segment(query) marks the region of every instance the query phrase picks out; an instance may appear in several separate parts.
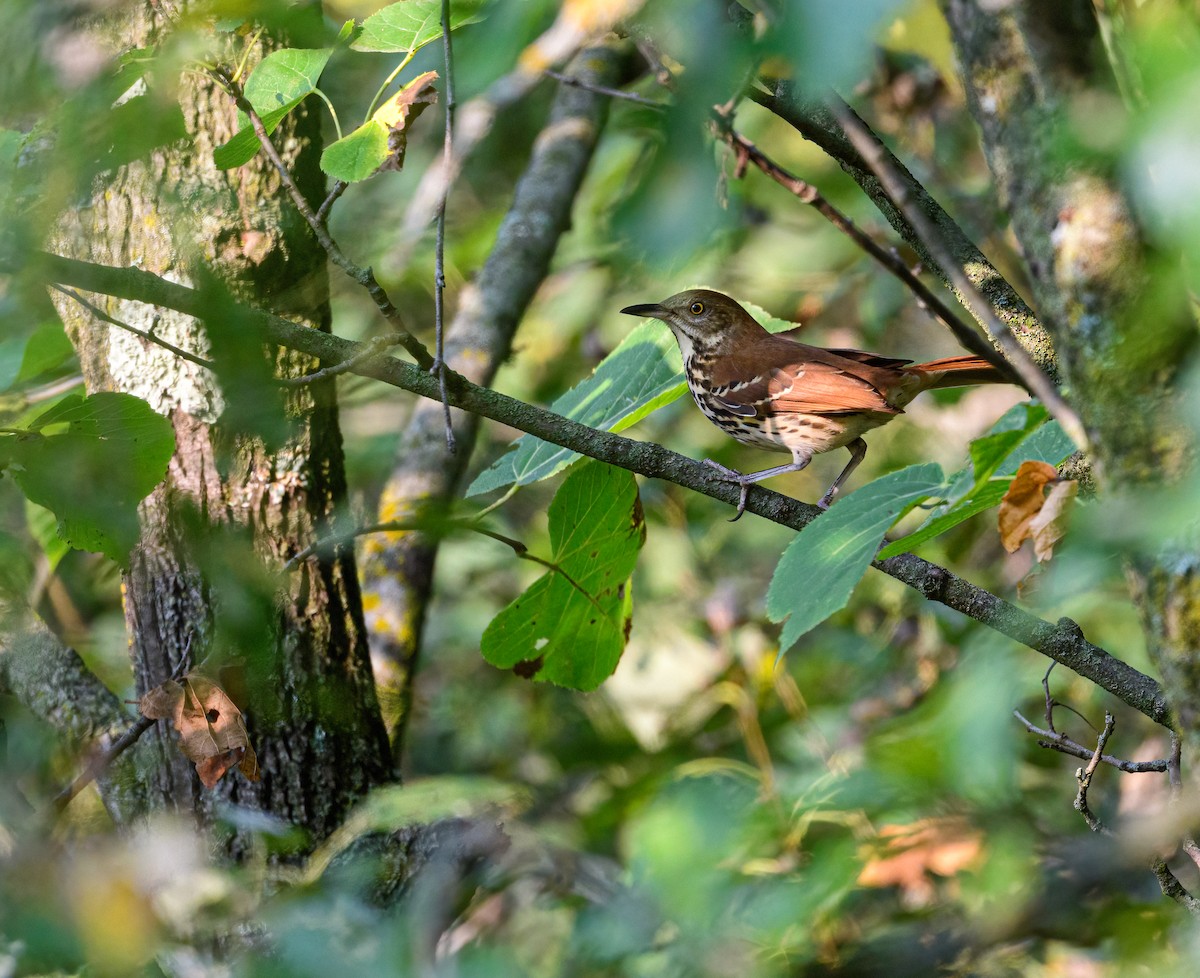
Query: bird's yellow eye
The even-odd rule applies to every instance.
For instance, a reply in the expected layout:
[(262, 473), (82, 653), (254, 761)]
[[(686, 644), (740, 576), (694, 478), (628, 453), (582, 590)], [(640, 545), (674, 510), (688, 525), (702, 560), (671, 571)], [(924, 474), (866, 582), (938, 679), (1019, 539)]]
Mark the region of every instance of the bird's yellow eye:
[(695, 301), (690, 305), (689, 310), (692, 315), (697, 316), (701, 315), (705, 311), (705, 307), (703, 303), (699, 301)]

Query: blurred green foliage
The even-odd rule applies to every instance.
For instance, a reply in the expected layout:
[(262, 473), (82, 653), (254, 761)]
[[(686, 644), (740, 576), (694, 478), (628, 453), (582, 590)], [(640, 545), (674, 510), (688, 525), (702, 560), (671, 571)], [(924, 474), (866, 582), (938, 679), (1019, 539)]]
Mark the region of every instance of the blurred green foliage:
[[(298, 865), (286, 827), (256, 822), (262, 850), (236, 868), (217, 863), (189, 825), (162, 819), (118, 833), (89, 791), (55, 824), (48, 803), (81, 760), (12, 696), (0, 694), (0, 975), (483, 975), (488, 976), (1062, 975), (1195, 974), (1196, 929), (1157, 889), (1137, 840), (1096, 840), (1071, 808), (1078, 761), (1040, 749), (1011, 711), (1043, 723), (1045, 660), (874, 573), (779, 662), (780, 630), (767, 620), (767, 582), (793, 535), (752, 516), (730, 526), (726, 506), (666, 483), (639, 484), (648, 537), (633, 575), (633, 632), (616, 677), (587, 696), (494, 669), (479, 654), (485, 627), (544, 571), (473, 535), (443, 541), (404, 764), (411, 787), (369, 798), (329, 849)], [(718, 5), (651, 0), (632, 23), (678, 68), (674, 92), (642, 77), (635, 90), (671, 106), (665, 113), (617, 100), (558, 257), (494, 386), (545, 403), (577, 385), (631, 330), (617, 309), (704, 282), (806, 325), (813, 341), (923, 359), (954, 352), (952, 341), (831, 226), (754, 172), (741, 179), (703, 127), (711, 105), (731, 99), (755, 65), (842, 88), (1019, 286), (1020, 273), (932, 3), (788, 3), (781, 28), (765, 37), (728, 31)], [(48, 241), (55, 214), (74, 205), (96, 175), (180, 134), (169, 84), (130, 99), (120, 131), (110, 109), (144, 68), (70, 56), (90, 12), (76, 5), (3, 2), (0, 156), (6, 244)], [(1083, 93), (1063, 152), (1105, 155), (1123, 175), (1165, 260), (1153, 273), (1197, 284), (1200, 253), (1197, 112), (1200, 30), (1194, 4), (1111, 4), (1124, 25), (1114, 49), (1132, 89)], [(1074, 618), (1094, 642), (1147, 670), (1143, 637), (1122, 582), (1122, 557), (1161, 545), (1195, 516), (1195, 484), (1147, 501), (1088, 500), (1050, 567), (1031, 579), (1029, 554), (1002, 552), (991, 517), (976, 515), (908, 545), (1009, 599), (1021, 593), (1046, 618)], [(129, 694), (117, 577), (102, 557), (63, 551), (9, 479), (0, 479), (0, 588), (29, 595), (123, 696)], [(331, 214), (332, 233), (364, 264), (371, 263), (410, 323), (432, 323), (432, 240), (400, 240), (404, 211), (443, 138), (430, 112), (411, 133), (405, 169), (352, 186)], [(968, 444), (1006, 416), (1024, 441), (1038, 436), (1015, 394), (983, 389), (913, 404), (906, 419), (875, 433), (856, 483), (921, 461), (963, 473), (948, 494), (979, 490), (981, 471), (1002, 464), (1009, 441)], [(447, 262), (450, 304), (482, 263), (551, 96), (550, 81), (502, 113), (450, 196)], [(0, 404), (6, 428), (18, 427), (59, 399), (78, 373), (44, 304), (12, 280), (0, 305)], [(510, 844), (449, 891), (435, 871), (404, 893), (384, 892), (397, 871), (387, 845), (429, 817), (502, 823)], [(201, 535), (186, 536), (219, 590), (224, 645), (252, 655), (270, 627), (274, 580), (238, 533)], [(455, 35), (461, 102), (503, 76), (560, 11), (551, 0), (498, 0)], [(343, 429), (355, 512), (372, 510), (409, 405), (394, 392), (342, 379)], [(873, 234), (886, 238), (883, 221), (834, 163), (756, 105), (739, 106), (737, 126)], [(1164, 733), (1073, 675), (1049, 674), (1059, 727), (1088, 745), (1107, 708), (1117, 715), (1115, 754), (1165, 757)], [(633, 432), (692, 456), (752, 468), (760, 456), (731, 442), (682, 398), (642, 420)], [(268, 439), (283, 437), (262, 351), (227, 320), (219, 371), (250, 402), (247, 426)], [(552, 480), (526, 485), (491, 516), (496, 526), (547, 559), (556, 554)], [(1162, 775), (1100, 771), (1091, 804), (1104, 819), (1147, 817), (1166, 804)], [(340, 57), (322, 87), (342, 118), (356, 118), (397, 62), (390, 56)], [(350, 283), (335, 278), (335, 330), (355, 338), (379, 329), (371, 303)], [(772, 487), (814, 499), (844, 462), (827, 458)], [(330, 3), (326, 36), (293, 39), (317, 49), (371, 5)], [(484, 427), (473, 476), (507, 452), (513, 432)], [(174, 58), (205, 53), (193, 21), (167, 43)], [(404, 78), (441, 67), (433, 44), (414, 53)], [(261, 4), (262, 17), (284, 18), (288, 5)], [(238, 23), (242, 4), (216, 8)]]

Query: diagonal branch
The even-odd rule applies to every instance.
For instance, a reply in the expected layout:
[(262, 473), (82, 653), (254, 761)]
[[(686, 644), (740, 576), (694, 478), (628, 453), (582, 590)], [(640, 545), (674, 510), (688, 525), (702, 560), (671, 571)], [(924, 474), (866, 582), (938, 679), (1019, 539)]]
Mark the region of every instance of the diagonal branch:
[[(956, 267), (963, 269), (969, 281), (986, 297), (993, 312), (1015, 333), (1038, 365), (1054, 377), (1057, 369), (1053, 342), (1026, 302), (953, 219), (886, 147), (879, 147), (917, 209), (934, 224), (939, 240), (945, 243)], [(803, 97), (791, 82), (781, 81), (769, 93), (752, 88), (748, 97), (781, 118), (834, 159), (860, 186), (904, 241), (916, 251), (925, 266), (941, 276), (944, 283), (958, 294), (948, 272), (927, 247), (927, 242), (880, 184), (878, 177), (861, 156), (826, 103)], [(975, 317), (980, 310), (964, 303)], [(845, 106), (834, 95), (834, 105)]]
[(913, 292), (921, 304), (938, 320), (944, 324), (964, 347), (991, 363), (1017, 383), (1023, 383), (1014, 376), (1011, 366), (974, 330), (969, 327), (917, 277), (893, 250), (883, 248), (826, 199), (815, 186), (792, 174), (762, 153), (754, 143), (732, 128), (725, 116), (717, 115), (716, 132), (732, 149), (738, 161), (737, 176), (741, 176), (747, 162), (752, 163), (764, 174), (789, 191), (802, 202), (810, 205)]
[(1077, 413), (1060, 395), (1050, 379), (1033, 360), (1005, 323), (1000, 319), (941, 241), (932, 223), (920, 209), (912, 205), (903, 181), (882, 151), (880, 141), (848, 107), (843, 105), (835, 108), (835, 112), (852, 143), (878, 178), (896, 206), (913, 225), (959, 293), (968, 309), (985, 324), (994, 342), (1002, 349), (1011, 365), (1031, 392), (1040, 399), (1078, 448), (1085, 451), (1088, 447), (1087, 433)]
[[(1160, 724), (1169, 725), (1169, 708), (1158, 682), (1087, 641), (1078, 625), (1066, 617), (1055, 624), (1028, 613), (941, 567), (911, 554), (901, 554), (871, 565), (933, 600), (957, 611), (1071, 668)], [(733, 505), (741, 489), (713, 476), (711, 468), (658, 446), (595, 429), (467, 381), (453, 371), (447, 375), (449, 400), (453, 406), (495, 420), (576, 452), (652, 478), (664, 479)], [(36, 267), (26, 269), (47, 281), (167, 307), (202, 318), (214, 300), (203, 291), (176, 284), (137, 268), (120, 269), (41, 253), (35, 257)], [(241, 309), (247, 326), (261, 329), (264, 340), (335, 363), (356, 357), (362, 345), (332, 335), (305, 328), (257, 309)], [(382, 356), (360, 362), (353, 372), (437, 401), (441, 399), (437, 378), (409, 363)], [(820, 513), (815, 507), (755, 485), (748, 494), (746, 510), (799, 531)]]

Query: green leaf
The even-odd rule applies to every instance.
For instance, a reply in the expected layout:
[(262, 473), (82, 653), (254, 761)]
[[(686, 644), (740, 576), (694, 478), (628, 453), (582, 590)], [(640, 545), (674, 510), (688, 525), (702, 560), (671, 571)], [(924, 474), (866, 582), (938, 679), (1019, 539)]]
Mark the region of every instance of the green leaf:
[(349, 134), (331, 144), (323, 151), (320, 161), (321, 170), (331, 176), (349, 183), (362, 181), (373, 175), (388, 157), (388, 128), (376, 119), (371, 119)]
[[(333, 48), (311, 49), (285, 49), (272, 52), (254, 68), (244, 87), (244, 95), (260, 116), (297, 102), (316, 90), (321, 76), (333, 52)], [(238, 126), (249, 125), (249, 119), (244, 113), (238, 112)]]
[(872, 560), (887, 529), (913, 505), (945, 489), (945, 476), (937, 464), (914, 465), (876, 480), (842, 499), (808, 525), (786, 549), (774, 573), (767, 595), (767, 612), (772, 622), (787, 619), (780, 640), (781, 653), (791, 647), (798, 638), (844, 606)]
[[(361, 33), (350, 45), (355, 50), (362, 51), (410, 54), (442, 36), (441, 21), (441, 0), (401, 0), (379, 10), (364, 20)], [(481, 20), (485, 0), (453, 0), (450, 11), (450, 30)]]
[[(591, 376), (555, 400), (550, 407), (551, 411), (594, 428), (616, 432), (627, 428), (659, 407), (676, 399), (686, 391), (675, 341), (665, 326), (657, 321), (638, 325), (597, 367)], [(511, 484), (527, 485), (555, 475), (579, 456), (574, 452), (527, 435), (517, 440), (514, 450), (501, 458), (476, 478), (466, 492), (469, 497)]]
[(74, 349), (66, 334), (61, 321), (53, 320), (42, 324), (27, 338), (18, 378), (22, 381), (30, 380), (59, 366), (74, 356)]
[(569, 474), (549, 507), (549, 529), (555, 569), (542, 576), (494, 619), (482, 635), (481, 652), (490, 664), (578, 690), (592, 690), (613, 672), (626, 643), (632, 608), (630, 577), (646, 535), (635, 478), (626, 471), (592, 461)]
[[(622, 431), (686, 393), (677, 344), (665, 324), (653, 320), (640, 323), (596, 368), (591, 376), (554, 401), (550, 407), (551, 411), (594, 428), (616, 432)], [(514, 443), (514, 450), (499, 459), (477, 477), (466, 491), (469, 497), (514, 484), (527, 485), (555, 475), (580, 456), (566, 449), (525, 434)], [(746, 303), (746, 308), (772, 333), (796, 328), (796, 324), (770, 317), (759, 307)]]
[(26, 499), (25, 509), (27, 526), (31, 535), (47, 559), (50, 572), (54, 571), (58, 564), (71, 548), (58, 534), (58, 520), (52, 512)]
[(175, 447), (174, 432), (169, 420), (154, 412), (145, 402), (129, 394), (104, 392), (85, 397), (74, 395), (64, 399), (29, 424), (29, 434), (7, 438), (3, 452), (14, 480), (30, 501), (51, 510), (58, 519), (58, 536), (77, 549), (98, 551), (124, 565), (138, 537), (137, 504), (162, 480)]
[[(331, 48), (319, 49), (282, 49), (271, 53), (257, 65), (246, 82), (244, 94), (262, 120), (267, 133), (272, 133), (283, 118), (316, 89), (320, 76), (333, 52)], [(214, 161), (219, 169), (228, 169), (245, 164), (256, 155), (261, 145), (245, 113), (238, 111), (239, 131), (229, 140), (214, 150)]]

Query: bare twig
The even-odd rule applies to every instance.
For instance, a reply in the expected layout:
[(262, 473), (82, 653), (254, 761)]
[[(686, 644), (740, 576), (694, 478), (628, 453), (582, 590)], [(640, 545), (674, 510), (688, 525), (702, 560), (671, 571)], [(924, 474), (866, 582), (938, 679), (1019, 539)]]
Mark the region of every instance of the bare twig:
[[(436, 210), (435, 287), (435, 358), (431, 370), (437, 373), (443, 409), (444, 432), (447, 450), (451, 455), (457, 451), (446, 387), (446, 363), (444, 357), (444, 293), (445, 289), (444, 256), (446, 210), (451, 182), (447, 180), (442, 186)], [(442, 0), (441, 5), (445, 83), (444, 143), (443, 155), (449, 167), (453, 158), (453, 119), (455, 100), (450, 14), (450, 0)]]
[(543, 74), (563, 84), (583, 89), (613, 98), (626, 100), (637, 104), (660, 110), (668, 108), (666, 104), (634, 93), (611, 87), (589, 83), (578, 77), (566, 74), (550, 69), (545, 69)]
[[(1013, 714), (1029, 732), (1040, 738), (1038, 743), (1041, 747), (1058, 751), (1090, 762), (1095, 757), (1095, 751), (1075, 741), (1064, 733), (1055, 730), (1038, 728), (1018, 711), (1014, 710)], [(1132, 761), (1105, 754), (1100, 757), (1101, 761), (1125, 773), (1162, 773), (1168, 770), (1169, 762), (1165, 759), (1157, 759), (1149, 761)]]
[(1111, 713), (1106, 712), (1104, 728), (1098, 736), (1096, 749), (1085, 768), (1077, 770), (1076, 774), (1078, 789), (1074, 807), (1081, 815), (1094, 833), (1112, 834), (1089, 808), (1087, 794), (1094, 774), (1103, 755), (1103, 750), (1114, 728), (1115, 720)]
[(333, 535), (314, 542), (289, 559), (283, 567), (285, 573), (294, 570), (302, 562), (321, 552), (349, 542), (359, 537), (376, 533), (419, 532), (434, 534), (439, 529), (444, 533), (453, 530), (459, 530), (476, 533), (503, 544), (511, 549), (516, 557), (535, 563), (561, 576), (594, 605), (599, 606), (594, 596), (584, 588), (558, 564), (530, 552), (524, 543), (471, 521), (458, 519), (443, 521), (414, 520), (379, 522), (360, 526), (346, 533)]
[(154, 725), (155, 720), (142, 716), (106, 749), (93, 757), (84, 770), (67, 786), (56, 795), (52, 803), (52, 811), (56, 814), (61, 813), (78, 794), (105, 771), (123, 752), (135, 744), (144, 732)]
[(1077, 413), (1066, 403), (1045, 373), (1033, 361), (1009, 328), (996, 314), (950, 253), (938, 236), (933, 224), (919, 208), (913, 206), (906, 187), (896, 174), (874, 135), (844, 103), (833, 103), (832, 110), (855, 148), (878, 178), (895, 205), (924, 240), (937, 262), (986, 327), (1028, 389), (1039, 398), (1066, 433), (1080, 449), (1086, 451), (1089, 443), (1086, 431)]
[(327, 224), (328, 216), (332, 207), (348, 187), (348, 182), (338, 179), (333, 182), (333, 183), (325, 200), (323, 201), (315, 215), (317, 220), (324, 226)]
[(755, 144), (731, 127), (729, 118), (718, 111), (714, 116), (714, 130), (733, 150), (737, 159), (736, 176), (741, 176), (747, 162), (752, 163), (762, 172), (794, 195), (802, 202), (810, 205), (911, 290), (921, 305), (946, 326), (964, 347), (991, 363), (1017, 383), (1025, 383), (1013, 373), (1012, 368), (978, 332), (970, 327), (920, 280), (894, 250), (883, 248), (822, 196), (815, 186), (792, 174), (762, 153)]
[(278, 386), (289, 387), (300, 387), (312, 384), (353, 370), (367, 360), (381, 355), (388, 349), (400, 342), (399, 334), (390, 333), (364, 341), (360, 350), (349, 358), (302, 376), (277, 379)]
[[(377, 280), (369, 267), (361, 267), (351, 261), (341, 250), (330, 234), (324, 220), (314, 212), (295, 181), (266, 130), (264, 123), (251, 103), (246, 99), (241, 85), (222, 66), (211, 70), (211, 75), (225, 90), (249, 119), (264, 152), (278, 172), (283, 186), (296, 207), (309, 225), (331, 261), (368, 292), (380, 312), (400, 337), (400, 343), (423, 369), (429, 369), (433, 364), (433, 358), (425, 347), (407, 328), (401, 315)], [(323, 203), (322, 209), (327, 215), (328, 209)], [(332, 200), (327, 199), (326, 204), (332, 205)]]
[(76, 291), (56, 285), (50, 287), (70, 298), (89, 311), (95, 318), (129, 332), (170, 352), (183, 359), (215, 372), (216, 367), (213, 362), (200, 357), (172, 344), (149, 332), (114, 318), (84, 298)]

